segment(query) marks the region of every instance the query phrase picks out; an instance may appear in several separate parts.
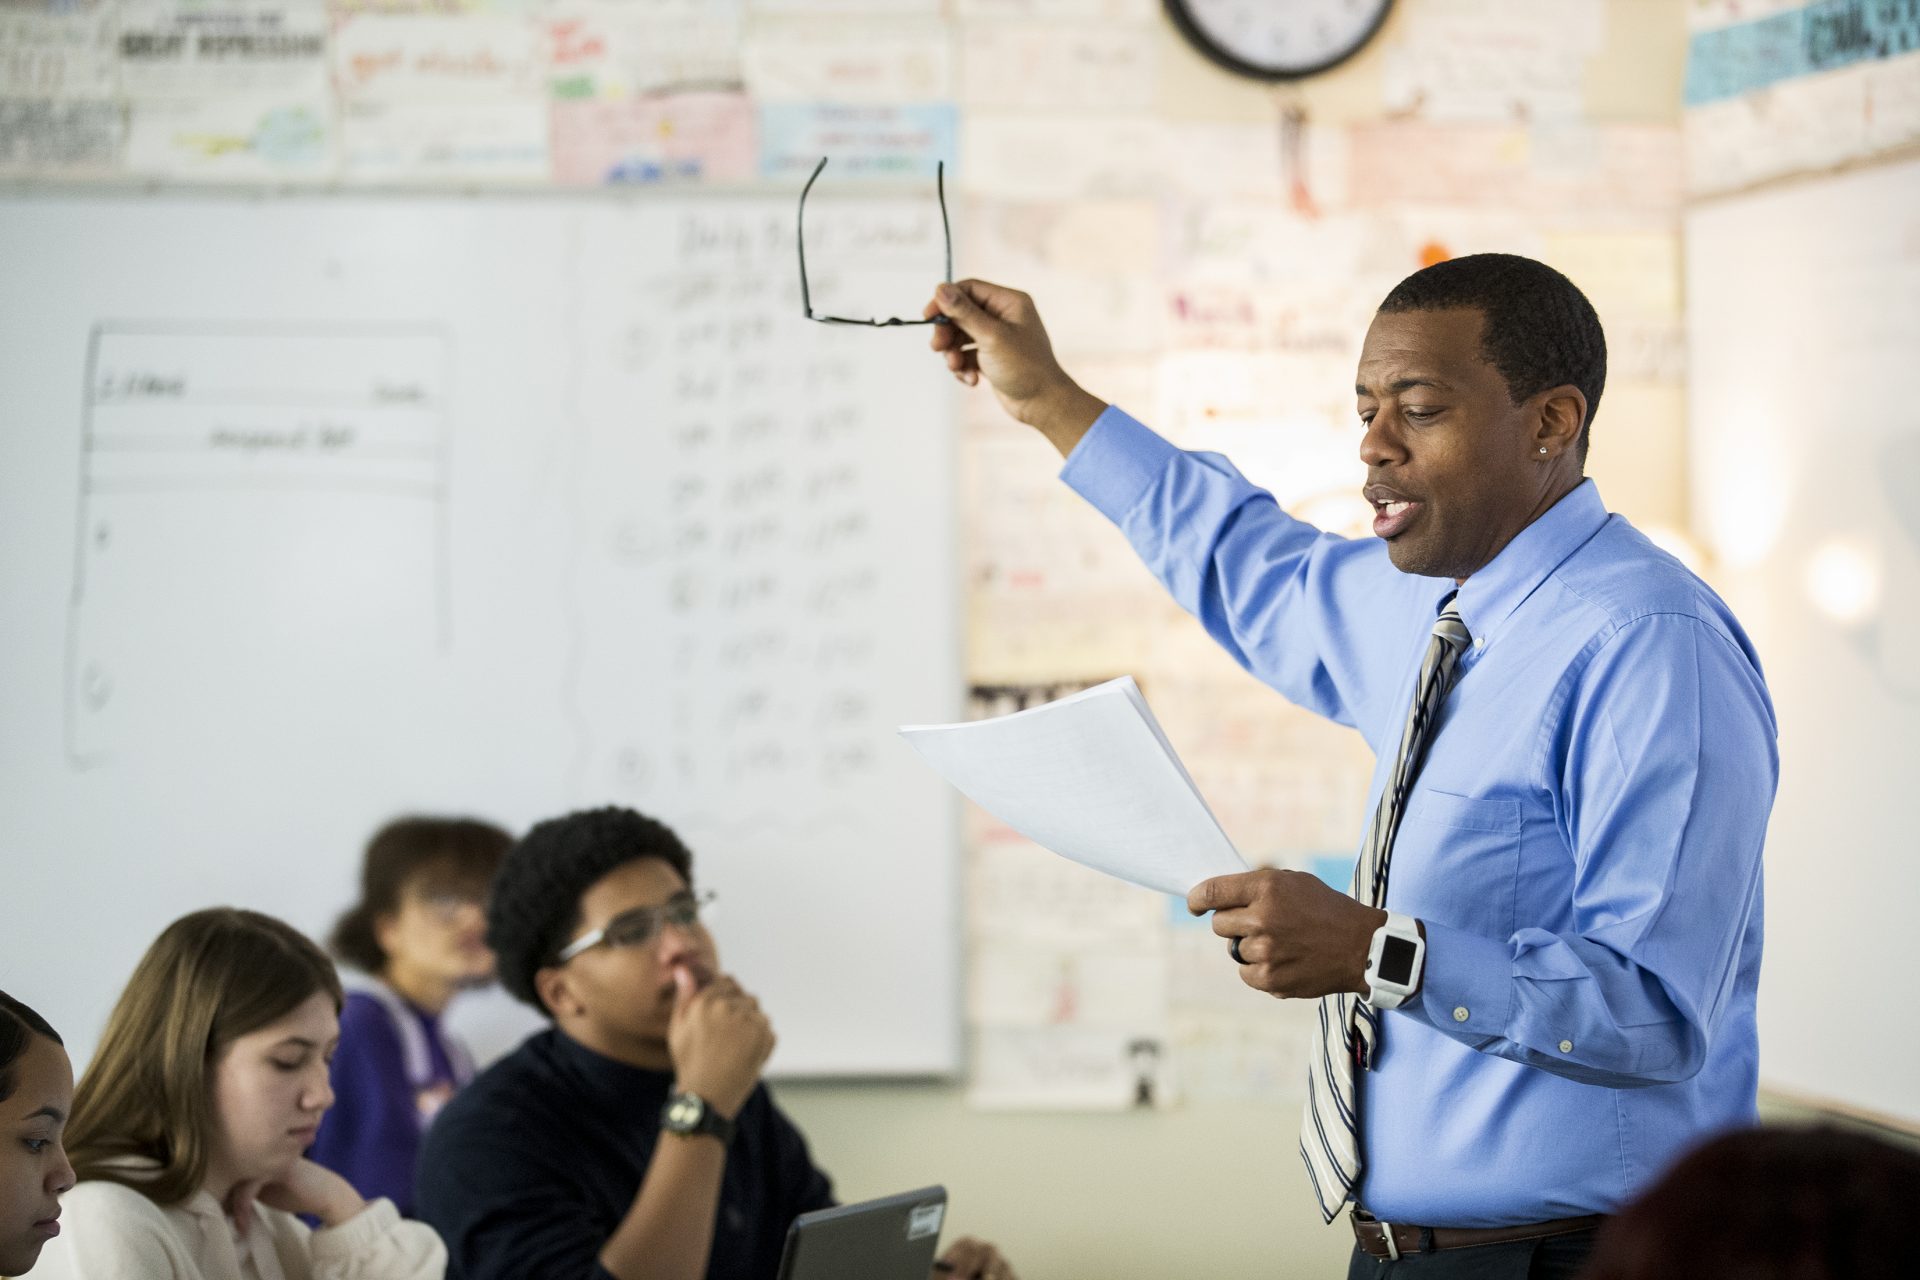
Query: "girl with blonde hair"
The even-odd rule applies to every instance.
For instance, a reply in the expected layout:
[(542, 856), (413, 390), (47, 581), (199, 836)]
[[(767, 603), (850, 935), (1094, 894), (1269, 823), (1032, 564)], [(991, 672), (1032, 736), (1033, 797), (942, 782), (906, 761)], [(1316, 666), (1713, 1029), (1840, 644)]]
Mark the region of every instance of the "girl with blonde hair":
[[(402, 1220), (389, 1201), (365, 1202), (346, 1180), (304, 1157), (332, 1100), (328, 1065), (337, 1041), (342, 991), (331, 963), (310, 940), (276, 919), (250, 911), (219, 907), (183, 916), (160, 935), (137, 967), (77, 1088), (65, 1142), (80, 1183), (66, 1196), (64, 1232), (42, 1255), (41, 1273), (62, 1280), (442, 1280), (445, 1249), (430, 1227)], [(322, 1223), (312, 1231), (296, 1215), (305, 1214)]]

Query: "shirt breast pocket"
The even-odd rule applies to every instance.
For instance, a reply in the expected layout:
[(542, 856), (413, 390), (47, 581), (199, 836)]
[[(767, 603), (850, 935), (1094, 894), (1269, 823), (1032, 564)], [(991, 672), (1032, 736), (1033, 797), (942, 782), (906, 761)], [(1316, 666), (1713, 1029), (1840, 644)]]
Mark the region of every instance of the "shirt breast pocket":
[(1515, 930), (1515, 890), (1523, 825), (1523, 809), (1517, 800), (1506, 798), (1473, 798), (1421, 787), (1411, 794), (1396, 841), (1389, 878), (1389, 903), (1394, 910), (1496, 937), (1507, 937)]

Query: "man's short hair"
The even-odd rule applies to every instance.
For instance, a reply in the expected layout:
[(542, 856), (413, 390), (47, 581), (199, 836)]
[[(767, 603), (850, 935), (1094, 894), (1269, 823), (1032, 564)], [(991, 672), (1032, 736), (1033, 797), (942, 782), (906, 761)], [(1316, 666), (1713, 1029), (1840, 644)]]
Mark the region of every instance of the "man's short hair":
[(589, 888), (618, 867), (643, 858), (655, 858), (669, 864), (691, 885), (691, 852), (666, 825), (630, 809), (612, 806), (569, 814), (537, 824), (508, 851), (495, 878), (488, 908), (488, 943), (496, 955), (499, 980), (512, 995), (546, 1013), (533, 981), (538, 970), (549, 965), (581, 923), (580, 900)]
[(1515, 405), (1543, 390), (1560, 385), (1574, 385), (1586, 396), (1587, 412), (1578, 443), (1578, 455), (1583, 464), (1587, 454), (1591, 424), (1597, 412), (1606, 377), (1606, 343), (1599, 319), (1589, 300), (1566, 276), (1541, 262), (1517, 255), (1488, 253), (1450, 259), (1422, 269), (1398, 283), (1378, 308), (1386, 314), (1465, 308), (1479, 309), (1485, 319), (1481, 354), (1503, 377)]

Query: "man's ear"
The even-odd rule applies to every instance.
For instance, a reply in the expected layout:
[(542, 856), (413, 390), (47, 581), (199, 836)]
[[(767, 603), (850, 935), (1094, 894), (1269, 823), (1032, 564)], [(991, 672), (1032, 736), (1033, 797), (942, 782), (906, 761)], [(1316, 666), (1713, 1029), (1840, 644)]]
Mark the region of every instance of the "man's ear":
[(564, 1018), (577, 1016), (584, 1010), (573, 990), (567, 970), (560, 967), (546, 967), (537, 970), (533, 978), (534, 989), (549, 1015), (557, 1021)]
[(1584, 393), (1576, 386), (1565, 384), (1542, 391), (1536, 398), (1539, 405), (1537, 423), (1533, 438), (1536, 450), (1544, 445), (1547, 452), (1544, 458), (1556, 458), (1563, 453), (1576, 451), (1587, 419), (1588, 405)]

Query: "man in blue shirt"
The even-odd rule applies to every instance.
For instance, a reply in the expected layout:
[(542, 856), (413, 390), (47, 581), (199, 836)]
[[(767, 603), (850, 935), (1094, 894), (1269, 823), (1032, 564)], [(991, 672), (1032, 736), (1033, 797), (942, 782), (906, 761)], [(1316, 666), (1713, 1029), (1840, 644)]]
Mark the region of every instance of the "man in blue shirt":
[(1029, 297), (982, 281), (939, 286), (932, 345), (966, 385), (985, 377), (1011, 415), (1041, 431), (1068, 458), (1062, 477), (1118, 525), (1166, 587), (1244, 667), (1296, 703), (1363, 733), (1377, 755), (1370, 810), (1393, 772), (1435, 618), (1450, 605), (1470, 635), (1399, 806), (1383, 911), (1296, 871), (1264, 870), (1202, 882), (1188, 902), (1229, 939), (1248, 984), (1286, 999), (1374, 993), (1367, 961), (1393, 913), (1423, 947), (1401, 1002), (1373, 1004), (1378, 1040), (1358, 1080), (1356, 1181), (1320, 1198), (1329, 1216), (1351, 1197), (1356, 1243), (1350, 1276), (1551, 1276), (1576, 1269), (1598, 1223), (1704, 1135), (1755, 1120), (1762, 843), (1777, 779), (1776, 725), (1758, 661), (1738, 622), (1709, 588), (1604, 505), (1582, 468), (1605, 374), (1605, 342), (1591, 305), (1563, 275), (1523, 257), (1478, 255), (1431, 266), (1394, 288), (1368, 330), (1355, 386), (1374, 539), (1344, 540), (1292, 518), (1218, 455), (1183, 452), (1077, 386), (1059, 366)]

